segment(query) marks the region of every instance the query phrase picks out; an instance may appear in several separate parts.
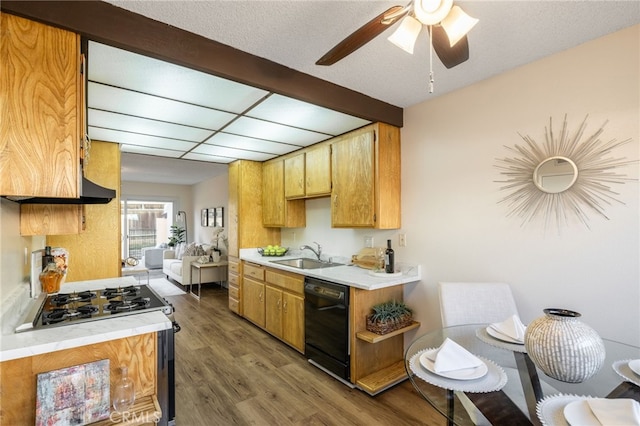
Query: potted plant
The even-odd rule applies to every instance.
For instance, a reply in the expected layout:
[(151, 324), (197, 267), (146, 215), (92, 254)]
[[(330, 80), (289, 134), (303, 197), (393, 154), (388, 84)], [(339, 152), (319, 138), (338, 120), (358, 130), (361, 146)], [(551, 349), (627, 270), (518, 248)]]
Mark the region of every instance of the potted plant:
[(180, 226), (176, 225), (172, 225), (171, 227), (170, 225), (170, 231), (171, 235), (169, 238), (168, 246), (173, 248), (176, 244), (181, 243), (185, 241), (184, 237), (185, 229)]
[(407, 326), (413, 322), (412, 311), (404, 302), (393, 300), (374, 305), (372, 308), (372, 313), (367, 318), (367, 330), (377, 334), (385, 334)]

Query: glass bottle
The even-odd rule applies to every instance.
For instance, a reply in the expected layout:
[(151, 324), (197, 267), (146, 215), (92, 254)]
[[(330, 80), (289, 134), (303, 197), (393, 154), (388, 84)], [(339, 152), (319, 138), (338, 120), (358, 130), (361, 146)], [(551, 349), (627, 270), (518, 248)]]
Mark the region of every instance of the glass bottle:
[(128, 377), (128, 368), (124, 365), (121, 369), (121, 379), (116, 383), (113, 396), (113, 407), (117, 412), (122, 413), (130, 410), (134, 403), (135, 399), (134, 382)]
[(51, 262), (46, 265), (44, 269), (39, 275), (39, 279), (42, 287), (42, 291), (48, 294), (56, 293), (60, 290), (60, 286), (63, 275), (62, 271), (58, 268), (56, 264)]
[(394, 251), (391, 247), (391, 239), (387, 240), (387, 248), (385, 252), (385, 272), (388, 273), (394, 273)]

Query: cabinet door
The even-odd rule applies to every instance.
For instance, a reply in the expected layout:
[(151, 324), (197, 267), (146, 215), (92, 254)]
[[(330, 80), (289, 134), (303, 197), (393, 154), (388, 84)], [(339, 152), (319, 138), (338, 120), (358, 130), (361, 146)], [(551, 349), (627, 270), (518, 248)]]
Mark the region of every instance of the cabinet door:
[(265, 324), (265, 284), (245, 276), (243, 279), (242, 293), (243, 307), (243, 316), (257, 325), (264, 328)]
[(2, 59), (0, 63), (0, 85), (2, 89), (0, 131), (0, 194), (7, 195), (75, 198), (79, 197), (80, 163), (80, 132), (79, 105), (80, 70), (79, 37), (73, 33), (8, 14), (2, 12), (0, 26), (0, 50)]
[(286, 159), (284, 160), (285, 192), (285, 198), (290, 199), (300, 198), (305, 196), (305, 154), (303, 153)]
[(284, 163), (281, 159), (280, 161), (270, 162), (263, 164), (262, 190), (263, 208), (263, 217), (262, 221), (264, 226), (284, 226), (285, 221), (284, 198)]
[(22, 236), (35, 235), (58, 235), (79, 234), (84, 230), (85, 218), (85, 205), (32, 204), (22, 204), (20, 207), (20, 232)]
[(332, 190), (331, 213), (333, 227), (374, 227), (375, 223), (374, 140), (374, 131), (368, 131), (340, 139), (332, 144)]
[(278, 338), (282, 338), (283, 334), (283, 320), (282, 315), (283, 309), (282, 305), (283, 301), (282, 297), (283, 293), (281, 290), (270, 286), (266, 286), (265, 291), (265, 327), (267, 331)]
[(306, 152), (305, 161), (305, 195), (308, 197), (315, 197), (331, 194), (331, 145), (327, 144), (323, 144)]
[(286, 292), (282, 292), (282, 336), (283, 340), (302, 352), (304, 352), (305, 341), (304, 328), (304, 301), (303, 297)]

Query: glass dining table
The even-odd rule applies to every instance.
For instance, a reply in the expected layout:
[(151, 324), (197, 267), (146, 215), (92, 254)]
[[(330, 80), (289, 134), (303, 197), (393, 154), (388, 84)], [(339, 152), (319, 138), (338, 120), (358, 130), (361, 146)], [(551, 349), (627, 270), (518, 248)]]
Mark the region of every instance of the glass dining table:
[[(581, 383), (567, 383), (550, 378), (537, 368), (527, 354), (524, 346), (505, 342), (494, 338), (486, 331), (488, 324), (471, 324), (437, 329), (419, 337), (410, 344), (405, 353), (405, 367), (411, 382), (419, 394), (446, 418), (448, 425), (474, 425), (471, 412), (477, 409), (493, 425), (530, 425), (554, 424), (553, 419), (540, 418), (546, 414), (536, 411), (544, 402), (559, 401), (563, 398), (584, 396), (614, 398), (630, 398), (640, 402), (640, 377), (627, 367), (628, 361), (640, 358), (640, 348), (635, 346), (604, 339), (606, 355), (603, 365), (595, 375)], [(449, 378), (440, 376), (431, 371), (424, 357), (425, 352), (440, 347), (447, 337), (484, 361), (488, 366), (488, 374), (480, 378)], [(476, 407), (472, 410), (464, 409), (463, 404), (469, 405), (469, 401)]]

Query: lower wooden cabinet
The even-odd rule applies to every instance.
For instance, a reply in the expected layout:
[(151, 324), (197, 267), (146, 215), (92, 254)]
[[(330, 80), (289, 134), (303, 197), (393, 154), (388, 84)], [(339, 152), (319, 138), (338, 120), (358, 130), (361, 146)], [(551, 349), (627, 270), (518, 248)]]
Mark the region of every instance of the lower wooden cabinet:
[(304, 353), (305, 340), (304, 331), (304, 276), (257, 265), (244, 263), (242, 267), (243, 272), (241, 292), (242, 296), (242, 316), (265, 330), (275, 337), (285, 342), (300, 352)]
[(304, 297), (267, 285), (265, 291), (265, 296), (266, 307), (265, 316), (265, 328), (268, 332), (289, 344), (301, 352), (304, 352)]
[(243, 316), (250, 321), (262, 328), (265, 328), (265, 286), (264, 282), (258, 281), (245, 275), (243, 278), (242, 297), (243, 303)]

